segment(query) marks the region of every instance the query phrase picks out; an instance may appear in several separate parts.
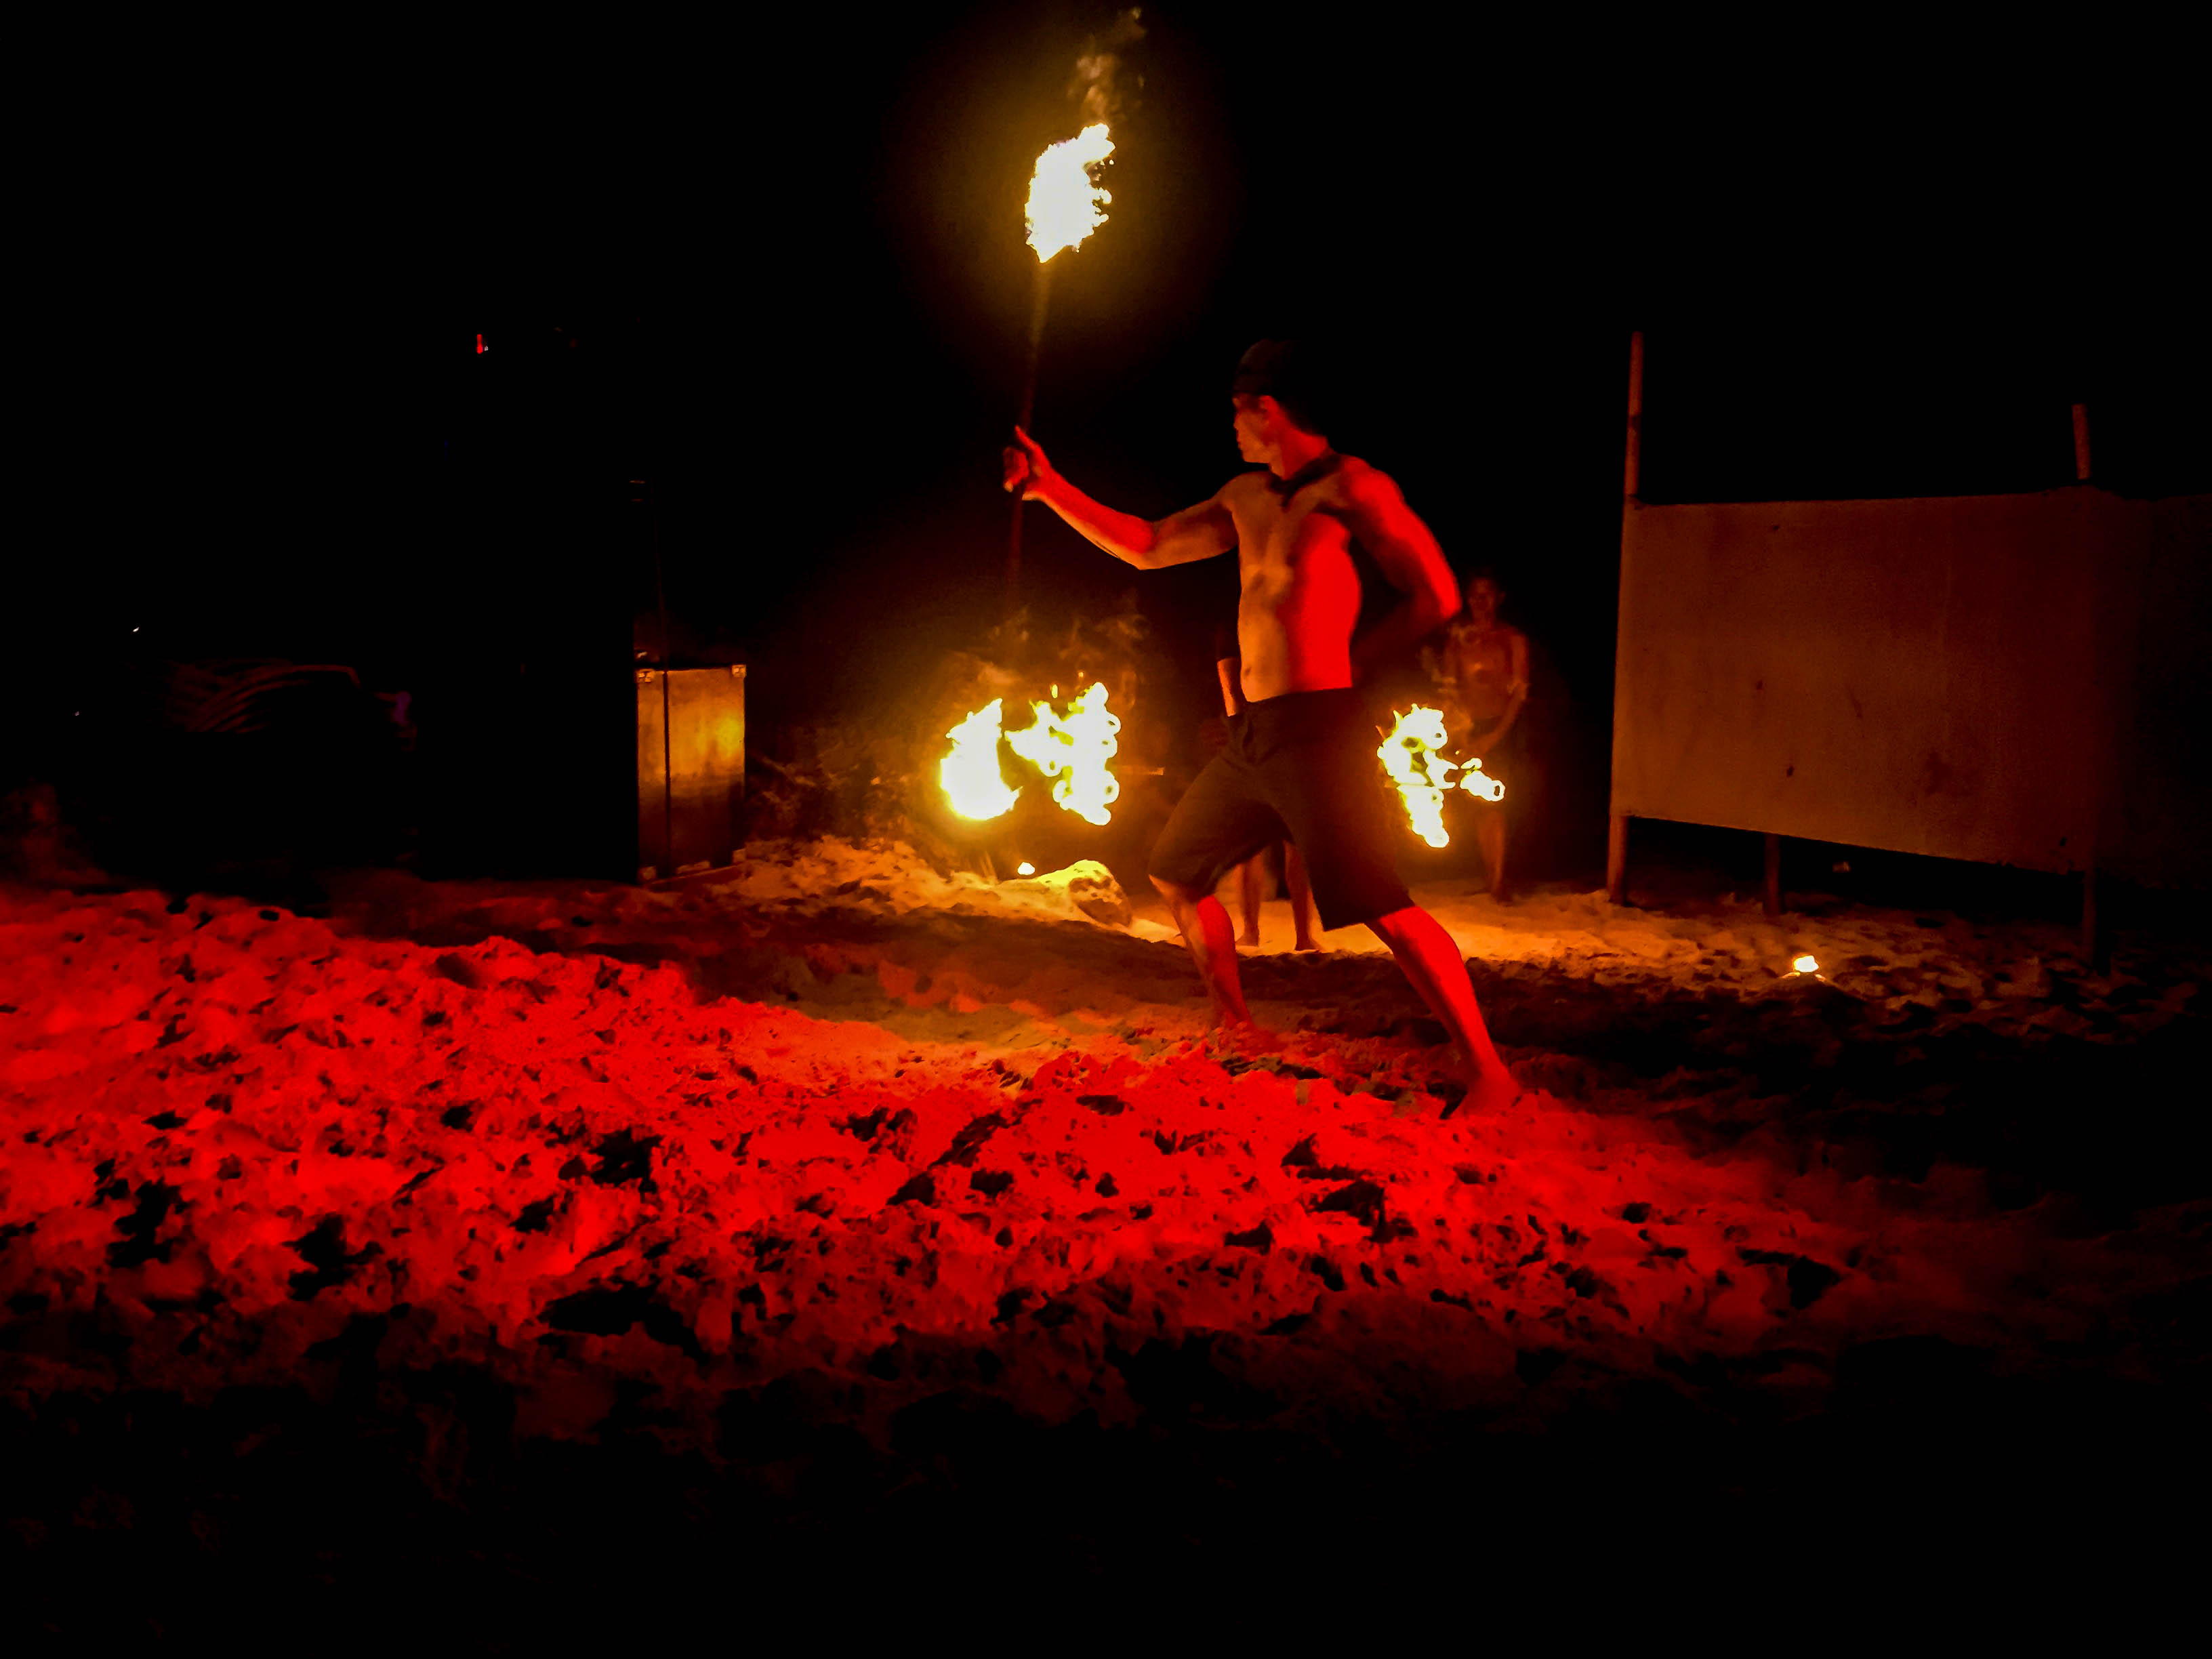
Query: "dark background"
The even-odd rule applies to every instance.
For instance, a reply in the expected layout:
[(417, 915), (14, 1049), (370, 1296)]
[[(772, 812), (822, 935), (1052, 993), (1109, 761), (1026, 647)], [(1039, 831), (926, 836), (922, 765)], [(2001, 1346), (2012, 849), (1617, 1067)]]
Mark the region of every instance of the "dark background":
[[(191, 792), (144, 746), (161, 661), (262, 655), (354, 665), (369, 690), (410, 690), (421, 741), (402, 817), (473, 823), (448, 862), (494, 866), (532, 823), (542, 868), (589, 863), (626, 820), (628, 674), (659, 544), (678, 661), (747, 661), (752, 746), (769, 754), (801, 722), (866, 715), (1000, 618), (1007, 515), (996, 458), (1017, 393), (1032, 270), (1019, 210), (1036, 152), (1075, 129), (1069, 70), (1108, 9), (1052, 3), (755, 20), (696, 34), (403, 43), (374, 90), (298, 76), (177, 110), (115, 179), (112, 256), (88, 261), (97, 319), (57, 397), (53, 512), (15, 562), (8, 783), (60, 779), (84, 817), (145, 824)], [(1110, 222), (1057, 264), (1035, 430), (1070, 477), (1116, 506), (1152, 514), (1202, 499), (1234, 470), (1225, 378), (1251, 338), (1298, 332), (1339, 367), (1334, 440), (1394, 473), (1462, 569), (1493, 565), (1545, 659), (1557, 728), (1602, 808), (1628, 335), (1647, 331), (1645, 498), (1753, 499), (2032, 490), (2072, 482), (2070, 403), (2089, 404), (2100, 483), (2143, 495), (2212, 488), (2202, 307), (2185, 294), (2202, 149), (2183, 132), (2171, 40), (1837, 32), (1452, 21), (1412, 6), (1317, 13), (1162, 5), (1123, 60)], [(1230, 562), (1135, 574), (1030, 509), (1025, 592), (1043, 622), (1109, 610), (1133, 585), (1197, 717), (1210, 703), (1207, 636), (1235, 604)]]

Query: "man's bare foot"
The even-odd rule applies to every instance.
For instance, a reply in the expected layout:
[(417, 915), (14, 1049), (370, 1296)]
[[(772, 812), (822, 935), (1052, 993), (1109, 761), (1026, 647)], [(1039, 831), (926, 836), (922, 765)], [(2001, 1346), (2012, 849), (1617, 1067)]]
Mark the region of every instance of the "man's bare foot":
[(1297, 940), (1294, 946), (1295, 951), (1298, 952), (1318, 952), (1321, 949), (1319, 943), (1310, 936), (1303, 936)]
[(1237, 939), (1237, 945), (1246, 947), (1257, 947), (1261, 943), (1260, 934), (1255, 927), (1238, 933)]
[(1526, 1091), (1501, 1061), (1481, 1065), (1462, 1052), (1455, 1051), (1449, 1079), (1441, 1079), (1431, 1090), (1446, 1100), (1443, 1115), (1449, 1117), (1457, 1113), (1483, 1114), (1508, 1109)]
[(1470, 1085), (1462, 1103), (1462, 1109), (1483, 1114), (1503, 1110), (1510, 1107), (1526, 1092), (1510, 1073), (1501, 1066), (1486, 1070), (1474, 1085)]

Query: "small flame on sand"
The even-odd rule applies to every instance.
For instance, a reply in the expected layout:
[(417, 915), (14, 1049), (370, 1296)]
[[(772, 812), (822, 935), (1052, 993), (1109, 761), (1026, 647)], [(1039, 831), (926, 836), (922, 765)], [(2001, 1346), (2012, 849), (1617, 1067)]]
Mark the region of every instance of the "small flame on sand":
[(1482, 773), (1479, 758), (1463, 768), (1443, 756), (1448, 738), (1441, 710), (1418, 705), (1408, 711), (1396, 712), (1395, 727), (1376, 753), (1405, 802), (1413, 829), (1431, 847), (1443, 848), (1449, 842), (1441, 817), (1444, 793), (1455, 787), (1493, 803), (1504, 799), (1504, 784)]
[(1072, 706), (1065, 717), (1055, 714), (1048, 702), (1034, 703), (1035, 723), (1026, 729), (1006, 734), (1016, 753), (1055, 781), (1053, 793), (1056, 803), (1097, 825), (1104, 825), (1111, 817), (1107, 807), (1119, 797), (1119, 785), (1108, 765), (1118, 749), (1119, 717), (1107, 711), (1108, 690), (1103, 683), (1094, 683)]
[(1818, 971), (1818, 963), (1814, 957), (1808, 954), (1797, 956), (1793, 961), (1792, 966), (1795, 972), (1801, 975), (1812, 975)]
[(939, 763), (940, 785), (955, 812), (963, 817), (981, 821), (998, 817), (1013, 806), (1021, 792), (1007, 788), (1000, 773), (999, 749), (1003, 700), (996, 700), (968, 716), (948, 733), (954, 748)]
[(1035, 866), (1030, 862), (1025, 860), (1018, 865), (1017, 874), (1023, 877), (1033, 876), (1036, 872)]
[(1038, 157), (1027, 202), (1025, 218), (1028, 241), (1042, 264), (1063, 250), (1077, 246), (1107, 218), (1104, 208), (1112, 198), (1094, 179), (1091, 170), (1103, 164), (1115, 149), (1103, 123), (1086, 126), (1078, 137), (1050, 146)]

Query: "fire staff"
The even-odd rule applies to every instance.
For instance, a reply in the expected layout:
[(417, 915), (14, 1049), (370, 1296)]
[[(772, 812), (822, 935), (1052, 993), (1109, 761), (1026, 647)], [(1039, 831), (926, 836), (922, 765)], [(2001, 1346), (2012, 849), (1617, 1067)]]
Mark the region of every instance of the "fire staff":
[[(1005, 453), (1005, 487), (1044, 503), (1100, 549), (1139, 568), (1162, 568), (1237, 550), (1241, 574), (1237, 633), (1244, 710), (1232, 720), (1231, 742), (1203, 770), (1175, 810), (1151, 854), (1149, 874), (1173, 912), (1212, 1001), (1216, 1019), (1236, 1040), (1261, 1036), (1239, 989), (1231, 921), (1213, 892), (1225, 872), (1285, 835), (1303, 851), (1324, 928), (1365, 923), (1380, 937), (1450, 1037), (1472, 1107), (1508, 1104), (1518, 1090), (1488, 1036), (1465, 965), (1447, 931), (1412, 900), (1394, 869), (1389, 810), (1374, 757), (1375, 738), (1355, 684), (1366, 667), (1413, 646), (1460, 610), (1460, 591), (1434, 537), (1385, 473), (1330, 447), (1302, 385), (1291, 343), (1264, 340), (1245, 353), (1231, 386), (1238, 453), (1261, 469), (1239, 474), (1207, 501), (1153, 522), (1107, 507), (1070, 484), (1024, 429)], [(1356, 538), (1406, 601), (1355, 644), (1362, 584), (1351, 552)]]

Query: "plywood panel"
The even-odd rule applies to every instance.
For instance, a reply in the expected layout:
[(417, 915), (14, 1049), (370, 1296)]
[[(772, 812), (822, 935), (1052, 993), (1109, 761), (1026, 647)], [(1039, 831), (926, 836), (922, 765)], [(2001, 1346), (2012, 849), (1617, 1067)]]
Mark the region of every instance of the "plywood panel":
[(2100, 765), (2111, 708), (2100, 700), (2100, 651), (2107, 655), (2140, 561), (2142, 507), (2084, 489), (2034, 495), (1855, 501), (1628, 506), (1625, 522), (1614, 735), (1613, 811), (2058, 872), (2084, 867), (2094, 856)]

